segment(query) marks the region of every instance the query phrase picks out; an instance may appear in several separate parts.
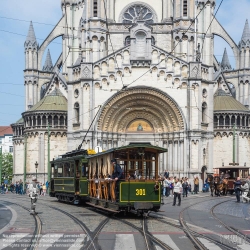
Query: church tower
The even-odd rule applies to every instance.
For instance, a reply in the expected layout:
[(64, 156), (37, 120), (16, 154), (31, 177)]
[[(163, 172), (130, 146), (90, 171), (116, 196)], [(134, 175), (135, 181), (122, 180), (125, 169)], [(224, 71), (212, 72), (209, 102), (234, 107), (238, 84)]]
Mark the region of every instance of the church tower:
[(239, 78), (237, 98), (243, 105), (249, 105), (249, 99), (250, 94), (249, 81), (250, 74), (248, 68), (249, 70), (250, 64), (250, 32), (248, 20), (246, 20), (241, 40), (239, 43), (239, 47), (240, 53), (239, 52), (240, 58), (240, 74), (241, 76)]
[(38, 102), (37, 90), (38, 82), (38, 48), (39, 46), (37, 42), (32, 22), (31, 22), (26, 40), (24, 44), (25, 52), (25, 63), (24, 78), (24, 82), (26, 94), (25, 106), (25, 110), (27, 110), (32, 107), (32, 106)]

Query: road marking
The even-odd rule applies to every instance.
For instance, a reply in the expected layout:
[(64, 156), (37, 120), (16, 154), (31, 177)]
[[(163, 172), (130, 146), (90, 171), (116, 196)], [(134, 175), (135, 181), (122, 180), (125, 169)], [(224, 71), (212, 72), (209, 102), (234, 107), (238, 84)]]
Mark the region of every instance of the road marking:
[(50, 247), (52, 247), (52, 246), (59, 238), (63, 236), (63, 234), (46, 234), (44, 235), (43, 235), (39, 242), (38, 248), (36, 249), (41, 250), (45, 250)]
[(243, 237), (237, 236), (239, 235), (232, 234), (230, 235), (221, 235), (220, 241), (223, 243), (227, 243), (227, 244), (229, 243), (237, 245), (237, 249), (247, 250), (250, 249), (250, 244), (246, 243), (246, 239)]
[(14, 225), (15, 222), (17, 218), (17, 214), (15, 210), (8, 206), (4, 204), (5, 207), (11, 211), (12, 215), (12, 217), (9, 223), (4, 227), (0, 230), (0, 234), (1, 234), (7, 230), (8, 230), (10, 226)]
[(14, 234), (3, 234), (3, 238), (1, 239), (0, 240), (0, 250), (12, 245), (13, 244), (28, 235), (30, 234), (28, 233), (16, 233)]
[(136, 250), (135, 240), (133, 234), (116, 234), (116, 237), (114, 250)]
[(203, 238), (199, 237), (198, 238), (198, 239), (206, 248), (216, 250), (220, 250), (222, 249), (215, 244)]
[[(160, 235), (154, 234), (154, 236), (169, 246), (173, 249), (176, 250), (180, 250), (175, 243), (171, 238), (169, 235), (159, 234)], [(157, 247), (159, 246), (156, 246), (157, 250), (161, 250), (163, 248)]]
[(75, 243), (70, 247), (69, 246), (68, 250), (78, 250), (82, 248), (84, 244), (84, 239), (85, 241), (86, 234), (80, 234), (80, 237), (76, 239)]

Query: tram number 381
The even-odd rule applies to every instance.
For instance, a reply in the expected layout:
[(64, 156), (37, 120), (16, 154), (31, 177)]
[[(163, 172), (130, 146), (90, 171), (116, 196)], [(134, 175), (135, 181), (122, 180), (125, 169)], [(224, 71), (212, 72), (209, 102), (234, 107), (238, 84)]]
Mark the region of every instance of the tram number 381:
[(142, 196), (146, 195), (146, 190), (144, 189), (136, 189), (136, 196)]

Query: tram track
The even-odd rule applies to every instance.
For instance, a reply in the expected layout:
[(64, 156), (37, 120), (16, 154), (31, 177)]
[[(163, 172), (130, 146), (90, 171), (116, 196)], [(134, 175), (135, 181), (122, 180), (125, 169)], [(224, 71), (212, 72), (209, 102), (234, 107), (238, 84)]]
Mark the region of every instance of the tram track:
[[(223, 247), (223, 249), (234, 250), (235, 248), (221, 242), (205, 235), (197, 232), (193, 230), (189, 227), (184, 219), (184, 211), (188, 210), (191, 207), (199, 204), (202, 202), (208, 202), (206, 201), (200, 201), (187, 207), (183, 209), (180, 213), (179, 217), (179, 221), (180, 225), (176, 225), (176, 224), (163, 220), (165, 219), (162, 215), (160, 219), (157, 214), (155, 215), (151, 213), (149, 215), (158, 221), (164, 224), (166, 224), (179, 229), (186, 233), (187, 236), (191, 241), (197, 249), (207, 249), (197, 238), (199, 237), (207, 240), (219, 246)], [(215, 205), (216, 206), (221, 204), (221, 203), (228, 202), (228, 200), (227, 200)], [(215, 200), (218, 198), (216, 197), (211, 200)]]
[[(141, 222), (142, 226), (141, 228), (128, 221), (124, 219), (118, 218), (115, 216), (113, 216), (114, 219), (117, 220), (122, 223), (127, 225), (136, 230), (143, 236), (145, 240), (145, 244), (148, 250), (156, 249), (155, 248), (154, 244), (150, 244), (153, 243), (154, 243), (160, 247), (165, 250), (173, 250), (173, 248), (172, 248), (165, 243), (155, 237), (148, 231), (147, 226), (147, 219), (145, 216)], [(151, 240), (151, 243), (150, 242)]]
[[(32, 215), (35, 221), (35, 228), (32, 235), (30, 242), (31, 243), (27, 243), (27, 250), (37, 250), (38, 248), (39, 242), (41, 238), (42, 232), (42, 223), (41, 219), (38, 215), (37, 213), (33, 214)], [(18, 206), (29, 212), (31, 211), (30, 209), (24, 206), (17, 203), (12, 202), (8, 201), (5, 201), (5, 203), (10, 205), (10, 204)]]
[[(117, 218), (114, 216), (107, 215), (106, 217), (108, 217), (99, 224), (94, 231), (89, 230), (86, 234), (89, 240), (84, 245), (81, 249), (93, 250), (102, 249), (98, 244), (98, 236), (102, 230), (109, 220), (113, 218), (117, 220), (122, 223), (126, 224), (137, 230), (143, 236), (145, 240), (145, 245), (147, 250), (151, 249), (155, 250), (157, 245), (163, 249), (172, 249), (172, 248), (152, 235), (148, 230), (147, 225), (147, 219), (143, 218), (142, 224), (141, 228), (129, 222), (124, 219)], [(203, 200), (199, 199), (199, 202), (191, 205), (182, 210), (182, 219), (183, 225), (181, 222), (180, 215), (179, 218), (180, 225), (165, 221), (163, 216), (159, 213), (155, 213), (153, 212), (149, 214), (150, 216), (153, 214), (159, 216), (157, 220), (165, 224), (167, 224), (177, 228), (183, 231), (188, 237), (196, 247), (198, 249), (208, 249), (196, 238), (203, 238), (225, 249), (232, 250), (236, 248), (230, 246), (203, 234), (198, 233), (196, 229), (195, 230), (191, 229), (187, 222), (185, 220), (184, 211), (189, 209), (193, 206), (197, 205), (203, 202), (207, 202), (207, 200)], [(34, 242), (40, 243), (38, 238), (35, 239), (34, 236), (41, 235), (42, 227), (39, 232), (39, 227), (43, 226), (41, 220), (35, 222), (36, 228), (34, 231), (32, 240), (34, 246)], [(230, 200), (226, 200), (218, 203), (211, 208), (207, 210), (214, 214), (215, 219), (223, 223), (214, 213), (214, 209), (218, 206)], [(70, 218), (74, 220), (72, 217), (74, 217), (81, 222), (79, 219), (66, 211), (53, 206), (47, 206), (56, 210), (61, 211)], [(240, 231), (236, 229), (231, 227), (224, 223), (226, 228), (233, 233), (239, 237)], [(29, 209), (19, 204), (8, 201), (4, 201), (7, 203), (14, 204), (24, 208), (28, 211), (30, 211)], [(241, 234), (248, 243), (249, 238), (245, 235)], [(192, 241), (192, 237), (200, 243), (198, 246), (197, 243)], [(213, 200), (219, 200), (216, 196), (215, 198), (210, 198)], [(27, 248), (30, 250), (36, 249), (35, 246), (32, 248)], [(207, 198), (205, 197), (195, 197), (198, 198)], [(190, 235), (187, 235), (189, 231)], [(152, 217), (156, 219), (153, 215)], [(85, 224), (82, 222), (83, 226)], [(92, 211), (95, 209), (91, 209)]]
[(220, 219), (215, 215), (214, 210), (217, 206), (223, 203), (227, 202), (229, 201), (224, 201), (220, 203), (215, 205), (211, 208), (210, 212), (213, 217), (214, 218), (222, 225), (228, 230), (245, 241), (248, 241), (246, 242), (250, 243), (250, 238), (242, 233), (240, 230), (233, 227), (229, 226)]
[(97, 250), (101, 249), (101, 248), (98, 243), (98, 236), (100, 233), (103, 227), (107, 224), (110, 219), (111, 218), (107, 218), (99, 224), (95, 231), (92, 233), (84, 223), (76, 217), (69, 213), (64, 210), (51, 206), (49, 206), (50, 208), (58, 211), (62, 213), (71, 218), (74, 222), (78, 224), (86, 234), (89, 240), (86, 242), (86, 246), (85, 244), (82, 249), (87, 250), (93, 250), (91, 249)]

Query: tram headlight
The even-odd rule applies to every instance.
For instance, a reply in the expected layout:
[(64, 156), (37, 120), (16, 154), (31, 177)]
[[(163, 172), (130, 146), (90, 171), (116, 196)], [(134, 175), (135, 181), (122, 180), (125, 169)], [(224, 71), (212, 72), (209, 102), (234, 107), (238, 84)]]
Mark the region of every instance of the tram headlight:
[(160, 187), (159, 183), (155, 183), (154, 190), (157, 191), (158, 191)]

